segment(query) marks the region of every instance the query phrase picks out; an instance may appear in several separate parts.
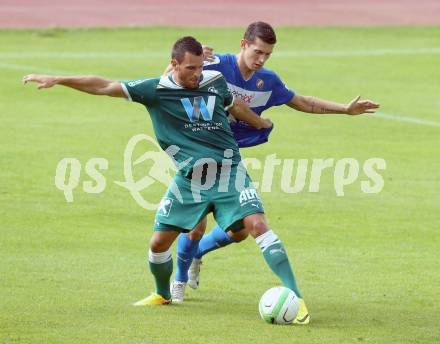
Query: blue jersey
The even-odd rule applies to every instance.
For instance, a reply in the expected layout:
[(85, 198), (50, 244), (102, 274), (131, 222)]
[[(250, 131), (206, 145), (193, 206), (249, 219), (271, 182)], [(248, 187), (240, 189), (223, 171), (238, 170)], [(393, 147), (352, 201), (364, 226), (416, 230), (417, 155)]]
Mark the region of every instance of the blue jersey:
[[(232, 94), (241, 98), (253, 111), (259, 115), (265, 110), (273, 106), (281, 105), (290, 101), (294, 96), (294, 92), (288, 88), (274, 72), (263, 68), (255, 72), (249, 80), (245, 80), (240, 71), (235, 55), (229, 54), (215, 54), (215, 61), (205, 63), (204, 70), (213, 70), (221, 72), (226, 80), (229, 88)], [(269, 135), (273, 128), (265, 129), (256, 129), (244, 122), (239, 121), (230, 123), (235, 138), (239, 147), (248, 147), (258, 145), (268, 141)]]

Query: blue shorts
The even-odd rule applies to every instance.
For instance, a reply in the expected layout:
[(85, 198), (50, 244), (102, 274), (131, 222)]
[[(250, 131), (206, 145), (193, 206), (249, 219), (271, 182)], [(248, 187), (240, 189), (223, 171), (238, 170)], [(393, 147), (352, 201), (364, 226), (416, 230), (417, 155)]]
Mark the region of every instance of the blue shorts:
[(274, 127), (258, 129), (248, 126), (246, 126), (240, 123), (231, 123), (231, 128), (233, 132), (235, 140), (240, 148), (256, 146), (264, 143), (268, 141), (270, 134)]

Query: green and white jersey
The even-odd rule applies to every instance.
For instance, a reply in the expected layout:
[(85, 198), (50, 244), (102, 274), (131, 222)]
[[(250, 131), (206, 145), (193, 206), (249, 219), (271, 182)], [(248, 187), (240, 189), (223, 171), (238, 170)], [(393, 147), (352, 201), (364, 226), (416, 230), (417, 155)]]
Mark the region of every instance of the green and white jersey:
[(198, 89), (187, 89), (175, 83), (171, 76), (163, 76), (159, 78), (124, 81), (121, 84), (129, 100), (143, 104), (147, 109), (151, 117), (155, 134), (161, 148), (171, 154), (177, 163), (189, 162), (179, 170), (185, 174), (190, 172), (199, 159), (211, 158), (220, 164), (225, 157), (232, 159), (232, 164), (238, 164), (241, 159), (238, 147), (229, 124), (226, 111), (233, 103), (234, 98), (229, 91), (226, 82), (221, 73), (214, 71), (203, 71)]

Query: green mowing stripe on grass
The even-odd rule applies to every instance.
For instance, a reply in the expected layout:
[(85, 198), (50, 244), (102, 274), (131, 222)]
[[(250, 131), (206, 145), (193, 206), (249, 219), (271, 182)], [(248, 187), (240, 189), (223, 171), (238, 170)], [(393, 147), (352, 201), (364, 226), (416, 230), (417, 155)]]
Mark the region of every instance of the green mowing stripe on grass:
[[(139, 53), (139, 52), (124, 53), (112, 52), (77, 52), (54, 51), (50, 52), (0, 52), (0, 58), (12, 58), (25, 59), (29, 58), (48, 59), (116, 59), (133, 59), (158, 58), (162, 59), (169, 58), (169, 52), (161, 52), (155, 51)], [(430, 48), (381, 49), (342, 51), (282, 51), (275, 50), (273, 54), (273, 58), (302, 57), (361, 57), (365, 56), (367, 57), (395, 55), (435, 55), (440, 54), (440, 47), (432, 47)]]
[(5, 63), (0, 61), (0, 69), (4, 69), (22, 71), (27, 71), (37, 73), (58, 74), (73, 74), (72, 71), (68, 71), (64, 70), (48, 68), (39, 66), (31, 65), (27, 65), (12, 63)]

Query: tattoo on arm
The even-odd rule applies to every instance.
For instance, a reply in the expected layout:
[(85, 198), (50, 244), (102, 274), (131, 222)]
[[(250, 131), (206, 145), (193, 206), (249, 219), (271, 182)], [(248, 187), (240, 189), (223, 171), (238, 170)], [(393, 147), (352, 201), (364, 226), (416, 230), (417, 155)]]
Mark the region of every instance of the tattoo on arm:
[(304, 99), (305, 101), (303, 106), (301, 107), (305, 110), (301, 110), (303, 111), (318, 114), (335, 114), (344, 113), (344, 109), (343, 109), (341, 104), (339, 104), (329, 101), (324, 100), (311, 96), (305, 96)]
[(336, 114), (341, 112), (334, 109), (322, 108), (320, 108), (320, 113), (331, 113)]

